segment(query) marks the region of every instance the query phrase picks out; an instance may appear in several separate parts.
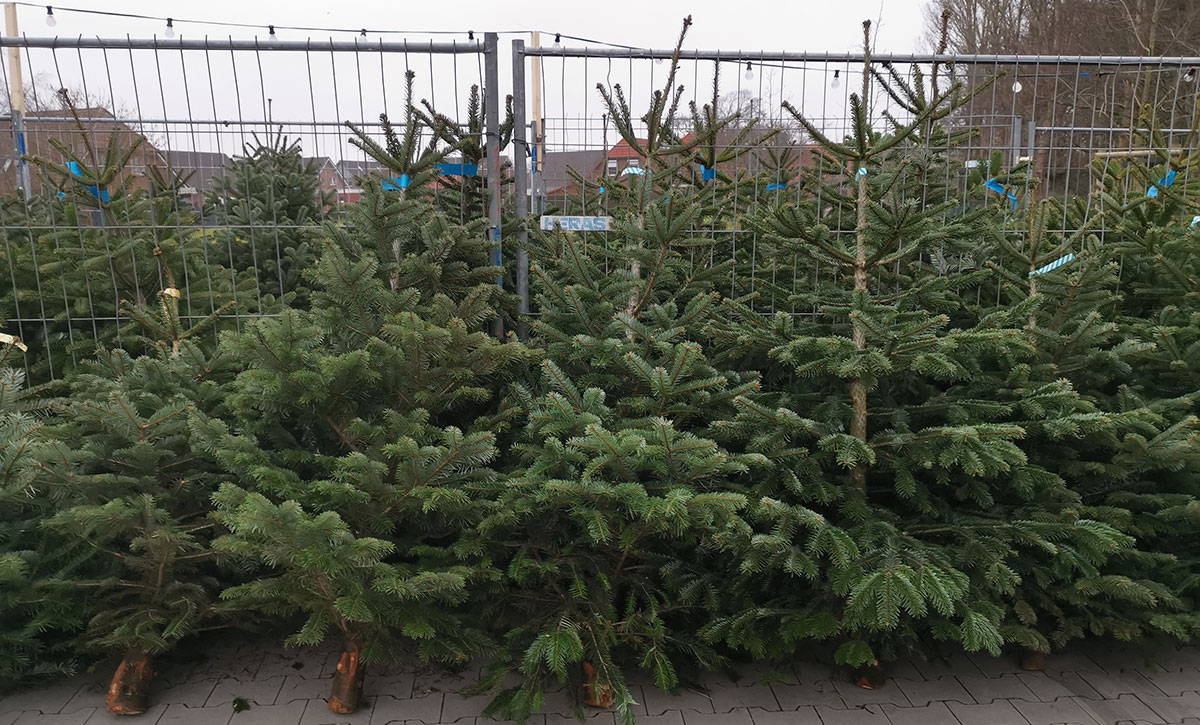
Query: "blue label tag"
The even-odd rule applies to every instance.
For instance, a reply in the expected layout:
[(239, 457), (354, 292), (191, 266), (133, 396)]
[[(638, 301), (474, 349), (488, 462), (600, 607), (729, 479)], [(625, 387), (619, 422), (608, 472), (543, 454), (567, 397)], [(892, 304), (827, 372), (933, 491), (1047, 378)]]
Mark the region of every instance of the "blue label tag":
[[(1158, 180), (1157, 184), (1161, 186), (1172, 186), (1177, 175), (1176, 170), (1170, 170), (1164, 178)], [(1157, 186), (1152, 186), (1147, 191), (1147, 196), (1154, 198), (1159, 195), (1159, 190)]]
[(478, 176), (478, 164), (446, 163), (438, 163), (436, 166), (438, 173), (451, 176)]
[(1012, 209), (1015, 210), (1018, 204), (1018, 200), (1015, 194), (1007, 191), (1004, 186), (993, 178), (988, 180), (985, 185), (988, 189), (1005, 196), (1012, 201)]
[(400, 178), (393, 177), (389, 180), (385, 178), (382, 182), (382, 188), (385, 190), (396, 190), (407, 189), (411, 183), (410, 177), (405, 174), (398, 177)]
[(600, 188), (599, 186), (599, 193), (604, 194), (606, 191), (605, 187), (601, 186)]
[(787, 188), (787, 183), (769, 183), (766, 188), (767, 191), (782, 190)]
[(716, 169), (701, 165), (701, 169), (702, 179), (705, 181), (715, 180), (716, 176)]

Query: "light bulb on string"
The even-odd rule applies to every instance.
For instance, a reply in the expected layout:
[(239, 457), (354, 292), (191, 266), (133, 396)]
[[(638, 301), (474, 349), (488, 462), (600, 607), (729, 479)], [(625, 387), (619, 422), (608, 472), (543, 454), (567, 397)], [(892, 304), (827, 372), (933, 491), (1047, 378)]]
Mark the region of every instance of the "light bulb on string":
[(269, 31), (269, 35), (268, 40), (273, 43), (279, 43), (279, 38), (276, 33), (274, 24), (268, 26)]
[(473, 41), (475, 39), (473, 30), (469, 30), (468, 33), (468, 39), (469, 41)]
[(1012, 85), (1012, 89), (1014, 93), (1021, 93), (1023, 86), (1019, 80), (1014, 80)]
[(50, 27), (55, 27), (57, 22), (54, 15), (52, 6), (46, 6), (47, 13), (45, 17), (45, 24)]
[(746, 66), (746, 70), (744, 74), (745, 80), (750, 81), (754, 79), (754, 73), (753, 68), (750, 62), (747, 62)]
[(835, 70), (834, 73), (833, 78), (830, 84), (832, 89), (836, 90), (840, 87), (841, 83), (840, 76), (840, 70)]
[(662, 65), (664, 61), (664, 59), (660, 57), (655, 59), (655, 61), (654, 61), (656, 65)]
[(1183, 81), (1187, 83), (1191, 83), (1195, 80), (1196, 76), (1196, 68), (1190, 68), (1183, 74)]
[(561, 40), (561, 34), (556, 32), (555, 37), (553, 44), (553, 48), (557, 49), (561, 49), (562, 45)]
[(176, 36), (176, 32), (173, 26), (173, 18), (167, 18), (166, 24), (166, 28), (164, 32), (165, 37), (169, 38), (173, 38)]
[(360, 32), (360, 37), (365, 39), (366, 37), (367, 39), (367, 31), (364, 27)]

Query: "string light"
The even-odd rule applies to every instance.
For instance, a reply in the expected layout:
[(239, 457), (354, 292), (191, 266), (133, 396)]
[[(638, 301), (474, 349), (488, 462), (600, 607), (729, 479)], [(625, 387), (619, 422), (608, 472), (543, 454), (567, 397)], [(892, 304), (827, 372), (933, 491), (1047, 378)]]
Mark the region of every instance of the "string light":
[(562, 47), (561, 38), (561, 33), (556, 33), (555, 38), (552, 46), (556, 49), (560, 49)]
[(1183, 78), (1184, 82), (1190, 83), (1195, 80), (1196, 76), (1195, 68), (1190, 68), (1184, 73)]
[(746, 70), (744, 74), (744, 78), (748, 81), (753, 80), (754, 76), (753, 68), (750, 62), (747, 62), (746, 66)]
[(52, 6), (46, 5), (46, 11), (45, 24), (50, 27), (55, 27), (57, 22), (54, 15)]
[(658, 65), (662, 65), (664, 61), (661, 57), (655, 59), (655, 64)]
[(360, 32), (360, 37), (364, 38), (364, 40), (367, 36), (367, 31), (364, 27)]
[(1021, 93), (1023, 86), (1019, 80), (1015, 80), (1012, 85), (1012, 89), (1014, 93)]
[(269, 32), (269, 36), (268, 40), (273, 43), (279, 42), (279, 38), (276, 33), (274, 25), (268, 25)]
[(167, 18), (166, 27), (164, 34), (167, 38), (174, 38), (176, 34), (173, 24), (173, 18)]
[(468, 34), (468, 40), (474, 40), (474, 31), (469, 29)]
[(830, 84), (832, 89), (836, 90), (840, 87), (841, 83), (840, 78), (840, 70), (835, 70), (834, 73), (833, 78)]

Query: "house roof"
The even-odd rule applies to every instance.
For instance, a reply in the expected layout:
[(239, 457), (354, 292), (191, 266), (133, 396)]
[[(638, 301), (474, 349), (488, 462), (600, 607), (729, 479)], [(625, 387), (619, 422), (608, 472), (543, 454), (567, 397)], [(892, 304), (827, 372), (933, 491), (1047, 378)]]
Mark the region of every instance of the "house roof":
[(223, 153), (167, 150), (162, 153), (166, 160), (168, 169), (185, 174), (190, 173), (188, 185), (200, 192), (211, 190), (214, 179), (223, 177), (229, 172), (228, 165), (231, 161), (229, 157)]
[[(641, 158), (642, 154), (640, 153), (623, 138), (608, 151), (608, 158), (612, 159), (635, 158)], [(644, 145), (647, 141), (644, 139), (637, 139), (638, 145)]]

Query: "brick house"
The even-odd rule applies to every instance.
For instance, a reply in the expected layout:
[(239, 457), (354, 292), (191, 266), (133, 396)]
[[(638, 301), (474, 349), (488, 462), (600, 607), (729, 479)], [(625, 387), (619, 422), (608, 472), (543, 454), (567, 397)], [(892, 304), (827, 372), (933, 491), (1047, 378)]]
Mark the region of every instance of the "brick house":
[[(61, 109), (29, 112), (26, 116), (25, 127), (26, 153), (64, 164), (68, 159), (49, 142), (56, 139), (89, 164), (93, 163), (88, 148), (89, 143), (96, 156), (96, 163), (102, 163), (110, 139), (116, 136), (122, 149), (141, 141), (126, 167), (130, 190), (147, 190), (149, 185), (148, 168), (154, 166), (164, 169), (168, 166), (165, 157), (143, 134), (115, 118), (109, 110), (102, 108), (82, 108), (75, 111), (81, 121), (76, 121), (69, 110)], [(11, 118), (0, 118), (0, 187), (0, 193), (14, 192), (19, 188), (15, 136)], [(37, 167), (30, 167), (30, 177), (34, 193), (43, 193), (45, 184), (44, 176)]]

